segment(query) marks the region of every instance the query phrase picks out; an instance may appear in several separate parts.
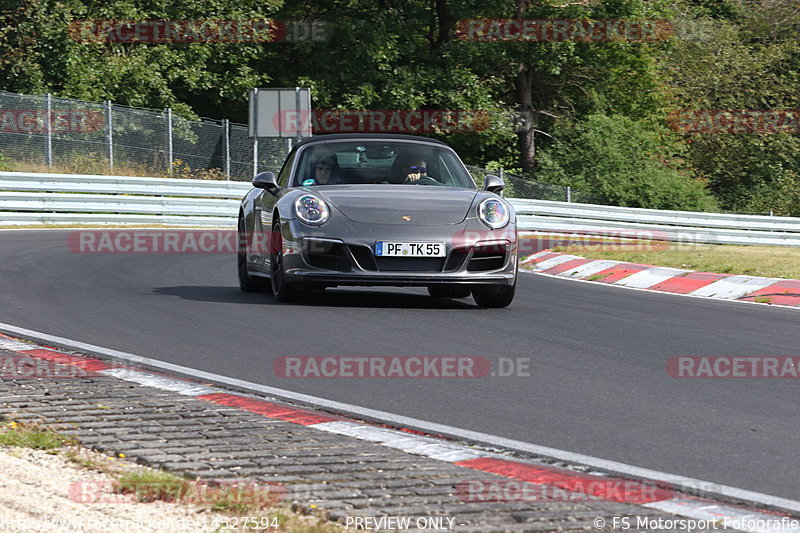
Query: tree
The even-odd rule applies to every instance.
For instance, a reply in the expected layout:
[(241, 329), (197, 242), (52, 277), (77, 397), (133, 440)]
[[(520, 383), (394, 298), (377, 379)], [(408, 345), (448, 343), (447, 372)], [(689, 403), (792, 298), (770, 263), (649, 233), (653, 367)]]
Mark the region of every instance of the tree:
[[(502, 90), (495, 95), (497, 101), (512, 108), (520, 116), (516, 133), (520, 165), (525, 173), (534, 174), (536, 169), (537, 137), (548, 139), (548, 131), (559, 117), (569, 119), (596, 112), (610, 112), (642, 116), (658, 114), (662, 108), (655, 63), (660, 45), (643, 42), (581, 42), (576, 41), (464, 43), (484, 48), (481, 52), (473, 54), (473, 69), (483, 74), (503, 78)], [(529, 0), (516, 0), (512, 7), (511, 2), (474, 0), (461, 13), (472, 18), (553, 20), (592, 19), (640, 19), (655, 18), (661, 14), (666, 1), (647, 2), (634, 0), (610, 2), (533, 2)]]
[(18, 0), (10, 3), (2, 13), (0, 36), (0, 83), (6, 90), (31, 94), (50, 92), (58, 96), (98, 101), (108, 99), (127, 105), (156, 108), (171, 106), (186, 115), (226, 116), (222, 111), (236, 101), (244, 108), (249, 89), (269, 82), (269, 71), (261, 69), (264, 58), (275, 57), (274, 43), (209, 43), (168, 43), (164, 44), (85, 42), (70, 38), (69, 25), (80, 20), (174, 20), (216, 19), (244, 20), (263, 19), (271, 15), (282, 5), (282, 0), (267, 0), (248, 5), (234, 0), (200, 0), (187, 4), (161, 1), (144, 3), (125, 0), (98, 4), (74, 0)]
[(687, 168), (684, 153), (686, 148), (676, 139), (677, 135), (664, 127), (645, 120), (636, 120), (620, 115), (610, 116), (595, 114), (570, 124), (561, 124), (556, 132), (558, 140), (540, 153), (540, 177), (545, 182), (572, 186), (580, 190), (592, 192), (606, 202), (615, 205), (660, 209), (711, 210), (716, 207), (714, 199), (702, 182), (692, 178)]
[[(721, 2), (712, 11), (706, 6), (687, 3), (677, 5), (675, 19), (691, 31), (678, 32), (682, 38), (674, 40), (660, 67), (672, 108), (709, 111), (764, 110), (796, 110), (799, 106), (797, 88), (800, 84), (800, 21), (796, 16), (798, 7), (789, 3), (769, 0), (745, 9), (737, 2)], [(724, 209), (738, 211), (772, 211), (777, 214), (800, 215), (800, 136), (795, 132), (741, 131), (736, 132), (712, 131), (683, 134), (689, 148), (687, 155), (698, 176), (706, 180)]]

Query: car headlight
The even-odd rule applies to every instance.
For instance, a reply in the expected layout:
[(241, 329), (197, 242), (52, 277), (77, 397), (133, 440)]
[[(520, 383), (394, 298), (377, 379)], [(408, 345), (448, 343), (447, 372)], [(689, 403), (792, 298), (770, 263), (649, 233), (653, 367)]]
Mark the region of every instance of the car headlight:
[(321, 199), (314, 195), (308, 194), (303, 194), (296, 199), (294, 203), (294, 208), (297, 218), (303, 222), (310, 225), (322, 225), (329, 217), (330, 211), (326, 203)]
[(492, 229), (499, 229), (507, 225), (510, 219), (510, 211), (508, 206), (502, 201), (497, 199), (489, 198), (481, 202), (478, 206), (478, 216), (482, 222)]

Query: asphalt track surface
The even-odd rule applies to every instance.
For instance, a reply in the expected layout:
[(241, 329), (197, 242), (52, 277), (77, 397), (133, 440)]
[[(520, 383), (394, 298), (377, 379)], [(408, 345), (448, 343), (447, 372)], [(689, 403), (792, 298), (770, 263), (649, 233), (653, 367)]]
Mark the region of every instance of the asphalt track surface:
[[(509, 309), (480, 309), (470, 300), (434, 300), (422, 289), (333, 289), (302, 304), (277, 304), (269, 295), (238, 292), (233, 254), (78, 254), (67, 248), (67, 231), (1, 231), (0, 236), (0, 322), (275, 387), (444, 424), (793, 499), (800, 499), (800, 478), (796, 451), (799, 438), (797, 379), (676, 379), (666, 374), (666, 362), (671, 356), (797, 356), (800, 343), (800, 311), (636, 291), (527, 274), (521, 276), (515, 301)], [(448, 355), (530, 357), (531, 376), (472, 379), (284, 379), (275, 376), (271, 365), (276, 356), (369, 356)]]

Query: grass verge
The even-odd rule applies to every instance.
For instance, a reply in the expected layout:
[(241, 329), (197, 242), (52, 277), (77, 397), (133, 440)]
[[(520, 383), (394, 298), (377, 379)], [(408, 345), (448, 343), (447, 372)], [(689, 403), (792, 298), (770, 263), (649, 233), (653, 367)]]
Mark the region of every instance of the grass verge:
[(297, 533), (332, 533), (341, 531), (341, 526), (325, 521), (323, 517), (305, 515), (294, 511), (290, 507), (278, 505), (286, 491), (282, 485), (242, 480), (229, 480), (213, 482), (193, 481), (165, 471), (142, 467), (118, 476), (114, 486), (115, 493), (133, 495), (137, 501), (143, 503), (159, 501), (184, 505), (193, 505), (209, 511), (231, 517), (227, 525), (237, 530), (256, 531), (267, 529), (273, 531)]
[[(56, 431), (33, 424), (16, 422), (3, 419), (0, 428), (0, 445), (31, 448), (56, 453), (58, 449), (65, 448), (62, 455), (80, 467), (104, 473), (113, 479), (114, 493), (134, 495), (136, 502), (146, 503), (159, 501), (192, 507), (197, 512), (209, 511), (231, 518), (228, 522), (221, 520), (219, 531), (270, 531), (290, 533), (337, 533), (341, 531), (341, 526), (325, 520), (324, 516), (303, 514), (286, 505), (279, 505), (279, 501), (286, 492), (281, 485), (246, 481), (230, 481), (211, 483), (190, 480), (166, 471), (140, 466), (95, 452), (81, 447), (76, 439), (60, 434)], [(119, 454), (119, 459), (125, 459), (124, 454)]]
[(24, 424), (11, 421), (0, 427), (0, 445), (4, 445), (18, 447), (23, 447), (41, 450), (54, 450), (63, 446), (72, 445), (76, 444), (75, 439), (60, 434), (52, 430), (44, 428), (34, 424)]
[(578, 255), (593, 259), (606, 259), (716, 273), (796, 279), (800, 279), (800, 248), (787, 247), (717, 245), (677, 245), (645, 247), (637, 247), (631, 250), (619, 249), (608, 250), (601, 244), (597, 246), (570, 246), (554, 247), (553, 251)]

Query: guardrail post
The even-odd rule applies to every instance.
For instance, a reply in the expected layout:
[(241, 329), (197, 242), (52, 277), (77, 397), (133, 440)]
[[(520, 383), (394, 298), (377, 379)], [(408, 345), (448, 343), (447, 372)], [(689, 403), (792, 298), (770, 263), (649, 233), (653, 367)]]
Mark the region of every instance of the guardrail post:
[(171, 177), (173, 173), (172, 163), (173, 161), (173, 127), (172, 112), (171, 108), (166, 108), (167, 116), (167, 143), (168, 159), (167, 163), (169, 176)]
[[(300, 87), (295, 87), (295, 108), (299, 113), (301, 109), (301, 96)], [(299, 142), (302, 138), (301, 129), (298, 125), (296, 128), (296, 136)], [(289, 148), (289, 151), (291, 151), (291, 142)], [(311, 118), (309, 115), (309, 120)], [(310, 111), (309, 114), (310, 116)]]
[(571, 188), (570, 186), (566, 186), (566, 202), (571, 202)]
[(45, 100), (46, 104), (45, 123), (45, 130), (46, 134), (45, 143), (45, 161), (48, 167), (52, 167), (52, 129), (51, 125), (52, 123), (51, 119), (52, 115), (52, 100), (51, 93), (47, 93)]
[(253, 177), (255, 177), (258, 172), (258, 137), (254, 137), (253, 152)]
[(108, 145), (108, 149), (109, 167), (112, 172), (114, 168), (113, 138), (112, 108), (112, 105), (110, 99), (105, 102), (106, 106), (106, 129), (107, 127), (106, 136)]
[(224, 170), (227, 179), (230, 179), (230, 146), (229, 123), (229, 119), (223, 119), (222, 124), (223, 130)]

